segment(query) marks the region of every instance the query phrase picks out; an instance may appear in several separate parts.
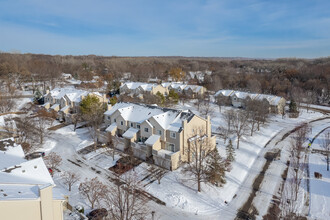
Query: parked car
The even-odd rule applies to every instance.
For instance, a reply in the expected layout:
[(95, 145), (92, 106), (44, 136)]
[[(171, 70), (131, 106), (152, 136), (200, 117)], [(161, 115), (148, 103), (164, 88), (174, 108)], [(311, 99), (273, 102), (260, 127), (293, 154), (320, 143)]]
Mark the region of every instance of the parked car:
[(44, 157), (45, 156), (45, 152), (34, 152), (25, 156), (25, 159), (29, 160), (41, 157)]
[(51, 176), (53, 177), (53, 170), (50, 168), (48, 168), (48, 170)]
[(86, 217), (88, 217), (89, 220), (101, 220), (108, 215), (108, 213), (106, 209), (104, 208), (100, 208), (102, 209), (96, 209), (90, 212)]

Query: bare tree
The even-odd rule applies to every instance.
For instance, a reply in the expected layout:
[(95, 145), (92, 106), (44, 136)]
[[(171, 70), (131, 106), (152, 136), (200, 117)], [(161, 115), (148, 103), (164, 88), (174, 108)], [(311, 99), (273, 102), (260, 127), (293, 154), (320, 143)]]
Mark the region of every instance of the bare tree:
[(159, 185), (161, 182), (161, 180), (167, 172), (165, 169), (161, 168), (162, 167), (165, 165), (166, 161), (166, 159), (162, 157), (158, 157), (157, 160), (157, 165), (161, 167), (157, 168), (153, 165), (150, 165), (148, 169), (148, 170), (150, 174), (151, 175), (157, 179)]
[(145, 197), (143, 196), (141, 188), (138, 183), (138, 179), (137, 179), (136, 175), (125, 175), (122, 180), (118, 179), (114, 185), (109, 186), (107, 191), (104, 194), (102, 198), (105, 204), (110, 215), (110, 219), (119, 220), (146, 219), (147, 215), (149, 212), (146, 205), (147, 201)]
[(232, 122), (233, 132), (236, 134), (237, 138), (237, 149), (239, 149), (239, 145), (241, 137), (247, 133), (248, 129), (248, 113), (244, 111), (240, 110), (234, 113), (234, 116)]
[(316, 102), (317, 98), (317, 93), (316, 95), (315, 91), (309, 91), (305, 92), (305, 95), (303, 99), (306, 103), (306, 107), (307, 111), (308, 112), (312, 104)]
[(328, 172), (329, 170), (329, 164), (330, 148), (330, 133), (329, 131), (327, 132), (322, 136), (324, 136), (322, 141), (321, 144), (322, 147), (325, 152), (326, 156), (327, 170)]
[(257, 111), (256, 120), (258, 132), (260, 129), (260, 125), (265, 123), (267, 120), (269, 116), (269, 103), (266, 101), (261, 101), (254, 103), (258, 106), (256, 107)]
[(0, 113), (5, 113), (9, 112), (13, 109), (14, 109), (15, 106), (15, 102), (8, 96), (4, 94), (0, 93)]
[[(210, 102), (210, 100), (208, 99), (203, 99), (201, 103), (201, 106), (199, 108), (200, 112), (203, 117), (211, 116), (213, 112), (212, 113), (212, 108)], [(199, 102), (198, 100), (197, 102)]]
[(188, 145), (190, 145), (189, 150), (190, 148), (190, 152), (191, 158), (190, 163), (189, 163), (185, 166), (183, 170), (187, 173), (191, 175), (193, 180), (197, 182), (197, 188), (198, 192), (201, 192), (201, 183), (204, 182), (208, 181), (207, 173), (208, 171), (208, 167), (206, 163), (209, 155), (212, 150), (213, 150), (215, 146), (213, 146), (209, 138), (203, 133), (203, 129), (199, 128), (193, 130), (195, 130), (195, 136), (191, 137), (189, 141)]
[(295, 179), (293, 178), (288, 178), (286, 182), (283, 184), (281, 192), (280, 207), (281, 210), (280, 215), (280, 219), (291, 220), (289, 219), (294, 219), (295, 216), (296, 218), (296, 214), (298, 211), (298, 203), (294, 200), (295, 196), (295, 184), (296, 186)]
[(221, 126), (219, 129), (221, 132), (224, 138), (224, 142), (225, 144), (227, 137), (228, 139), (229, 134), (233, 133), (232, 132), (233, 119), (234, 117), (235, 112), (233, 110), (229, 110), (224, 113), (225, 126)]
[(248, 116), (250, 127), (250, 133), (252, 137), (254, 131), (257, 124), (258, 119), (259, 115), (260, 102), (256, 100), (248, 100), (246, 104), (246, 111), (248, 112)]
[(225, 96), (219, 95), (216, 97), (216, 104), (218, 105), (220, 113), (221, 111), (221, 107), (223, 106), (227, 106), (231, 104), (230, 98)]
[(50, 126), (52, 122), (49, 119), (42, 116), (37, 116), (34, 123), (34, 130), (36, 134), (39, 138), (39, 143), (43, 145), (44, 139), (49, 133), (48, 127)]
[(46, 156), (44, 158), (45, 162), (47, 166), (48, 167), (54, 170), (60, 165), (62, 160), (61, 156), (55, 153), (56, 152), (52, 152), (50, 153)]
[(113, 136), (110, 131), (109, 133), (108, 131), (107, 136), (107, 146), (111, 148), (112, 148), (112, 158), (114, 161), (115, 151), (115, 146), (117, 143), (117, 139), (114, 137)]
[(63, 178), (65, 184), (68, 185), (69, 190), (70, 192), (73, 185), (74, 184), (80, 180), (80, 175), (77, 173), (72, 172), (68, 171), (62, 174), (62, 178)]
[(80, 183), (79, 187), (79, 191), (82, 196), (87, 199), (90, 204), (91, 204), (91, 208), (94, 209), (96, 204), (99, 204), (104, 195), (105, 195), (108, 193), (107, 188), (108, 187), (101, 182), (100, 182), (97, 177), (90, 179), (88, 179), (86, 178), (84, 182)]

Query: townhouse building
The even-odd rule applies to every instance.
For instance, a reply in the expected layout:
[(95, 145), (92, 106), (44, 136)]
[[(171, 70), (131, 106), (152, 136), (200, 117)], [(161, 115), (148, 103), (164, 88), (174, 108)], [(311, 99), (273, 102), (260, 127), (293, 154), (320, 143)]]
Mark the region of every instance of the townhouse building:
[[(117, 135), (125, 140), (124, 150), (131, 147), (135, 156), (143, 160), (151, 160), (156, 164), (170, 170), (174, 170), (178, 168), (182, 162), (189, 162), (191, 157), (190, 153), (191, 141), (193, 137), (200, 136), (206, 137), (209, 141), (210, 147), (215, 148), (215, 136), (211, 136), (211, 127), (210, 118), (203, 118), (195, 114), (189, 110), (177, 110), (150, 105), (131, 103), (117, 103), (110, 109), (104, 113), (105, 117), (105, 122), (109, 127), (105, 130), (113, 135)], [(197, 135), (197, 130), (199, 131)]]

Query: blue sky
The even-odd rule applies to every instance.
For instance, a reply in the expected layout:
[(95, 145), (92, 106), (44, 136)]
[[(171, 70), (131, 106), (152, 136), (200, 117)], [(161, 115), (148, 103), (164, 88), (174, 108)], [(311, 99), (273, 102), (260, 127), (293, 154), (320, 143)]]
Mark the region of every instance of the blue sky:
[(23, 53), (65, 54), (80, 55), (91, 54), (111, 56), (192, 56), (243, 57), (264, 58), (291, 57), (304, 57), (308, 58), (330, 56), (330, 0), (199, 0), (79, 0), (0, 0), (0, 51), (7, 51), (17, 50)]

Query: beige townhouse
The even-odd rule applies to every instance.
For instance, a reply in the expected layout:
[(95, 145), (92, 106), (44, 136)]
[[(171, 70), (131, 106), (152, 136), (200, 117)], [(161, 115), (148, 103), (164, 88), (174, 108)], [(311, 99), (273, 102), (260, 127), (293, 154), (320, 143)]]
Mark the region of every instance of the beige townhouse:
[(239, 108), (244, 108), (246, 107), (246, 103), (250, 100), (256, 100), (264, 102), (269, 106), (269, 112), (277, 114), (282, 114), (284, 108), (286, 103), (286, 100), (282, 97), (273, 95), (261, 94), (250, 93), (246, 92), (230, 90), (219, 90), (215, 95), (215, 99), (220, 103), (225, 104), (229, 104)]
[(44, 108), (51, 110), (56, 111), (59, 119), (62, 120), (66, 120), (70, 121), (71, 119), (72, 114), (74, 114), (78, 112), (80, 107), (80, 103), (83, 99), (89, 95), (94, 96), (98, 98), (100, 102), (105, 103), (109, 102), (108, 101), (105, 94), (101, 94), (97, 92), (90, 92), (82, 90), (79, 90), (71, 88), (57, 88), (50, 91), (47, 91), (45, 95), (44, 96)]
[(197, 136), (197, 130), (201, 131), (198, 135), (207, 137), (210, 141), (210, 147), (215, 148), (215, 136), (211, 136), (211, 125), (209, 117), (203, 118), (188, 110), (184, 111), (165, 108), (161, 108), (157, 106), (131, 103), (118, 103), (109, 110), (104, 113), (105, 117), (105, 122), (108, 126), (106, 131), (118, 136), (124, 138), (125, 142), (124, 150), (131, 147), (135, 156), (143, 160), (151, 160), (156, 164), (170, 170), (174, 170), (178, 168), (181, 162), (189, 162), (191, 157), (190, 152), (190, 143), (193, 137)]

